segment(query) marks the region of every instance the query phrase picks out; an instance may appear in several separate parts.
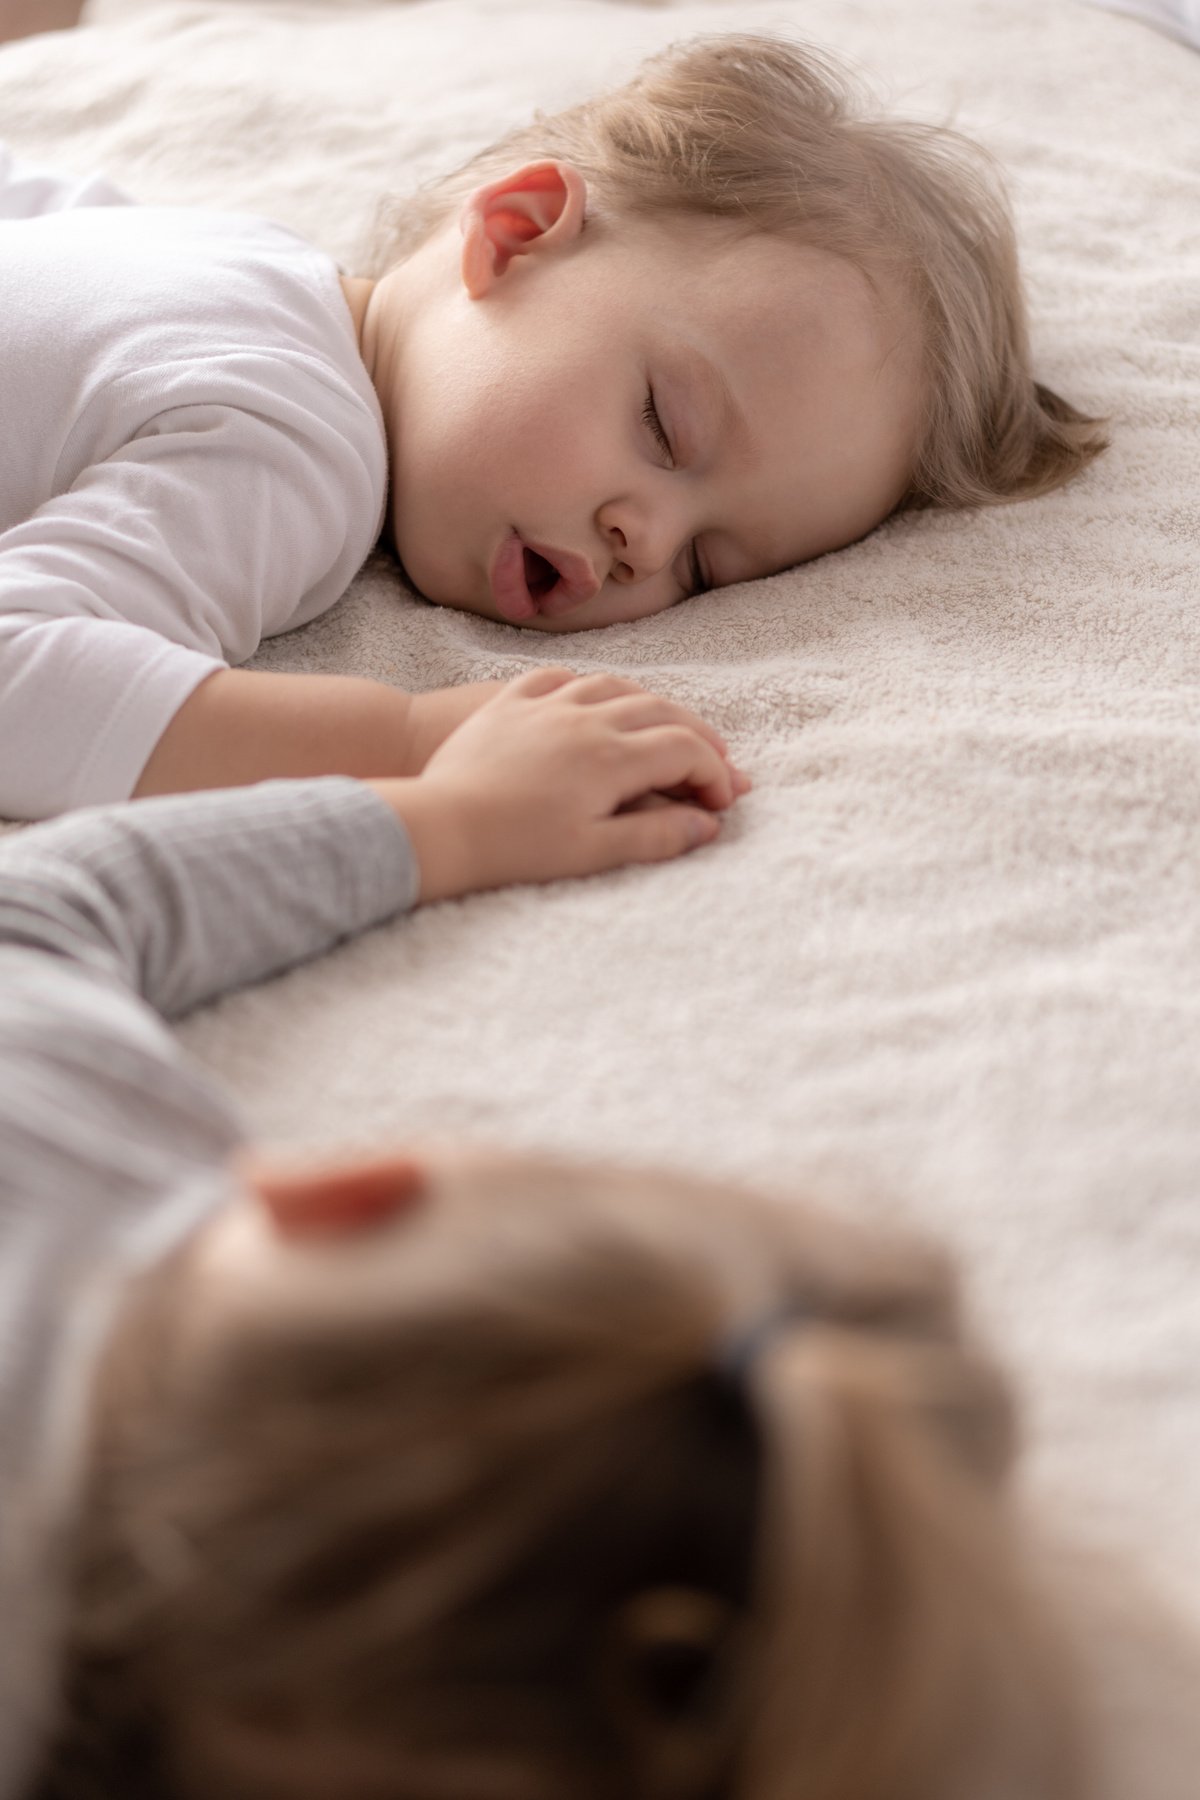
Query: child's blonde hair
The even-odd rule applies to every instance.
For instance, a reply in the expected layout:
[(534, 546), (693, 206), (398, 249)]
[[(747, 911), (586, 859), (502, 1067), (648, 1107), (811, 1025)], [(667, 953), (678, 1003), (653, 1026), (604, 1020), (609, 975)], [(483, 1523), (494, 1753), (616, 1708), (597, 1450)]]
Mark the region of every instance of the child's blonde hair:
[(598, 212), (646, 218), (683, 214), (732, 221), (752, 230), (786, 235), (849, 260), (877, 284), (895, 284), (919, 322), (925, 365), (925, 414), (909, 490), (901, 507), (962, 507), (1027, 498), (1060, 487), (1106, 447), (1100, 420), (1087, 416), (1033, 378), (1014, 227), (995, 161), (978, 145), (950, 128), (880, 115), (867, 91), (828, 54), (767, 35), (736, 34), (689, 41), (650, 59), (626, 86), (518, 129), (416, 194), (385, 203), (365, 273), (377, 275), (414, 250), (460, 206), (472, 189), (525, 159), (551, 158), (573, 162), (589, 182)]
[(105, 1359), (74, 1563), (62, 1723), (40, 1798), (291, 1800), (930, 1800), (984, 1790), (1001, 1769), (1024, 1799), (1073, 1792), (1062, 1673), (1000, 1491), (1013, 1451), (1013, 1413), (1003, 1380), (964, 1330), (948, 1265), (934, 1253), (723, 1188), (612, 1169), (515, 1162), (441, 1177), (424, 1208), (399, 1228), (392, 1309), (312, 1319), (244, 1324), (204, 1359), (180, 1355), (180, 1320), (207, 1304), (183, 1254), (134, 1290)]

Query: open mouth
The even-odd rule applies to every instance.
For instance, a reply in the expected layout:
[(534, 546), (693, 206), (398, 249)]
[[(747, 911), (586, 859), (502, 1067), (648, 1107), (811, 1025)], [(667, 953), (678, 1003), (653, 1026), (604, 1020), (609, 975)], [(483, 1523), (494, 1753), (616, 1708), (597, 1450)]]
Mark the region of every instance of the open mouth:
[(556, 586), (559, 580), (559, 571), (550, 561), (526, 546), (523, 551), (525, 579), (531, 598), (539, 601)]
[(550, 544), (555, 559), (525, 543), (514, 526), (500, 543), (493, 556), (489, 576), (493, 602), (503, 618), (514, 623), (525, 623), (539, 615), (560, 618), (594, 596), (601, 584), (587, 558)]

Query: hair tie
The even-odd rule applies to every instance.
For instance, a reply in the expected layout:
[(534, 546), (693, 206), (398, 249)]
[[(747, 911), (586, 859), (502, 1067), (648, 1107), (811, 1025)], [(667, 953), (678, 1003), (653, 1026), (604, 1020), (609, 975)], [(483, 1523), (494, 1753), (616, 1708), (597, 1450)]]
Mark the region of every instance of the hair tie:
[(814, 1321), (816, 1316), (810, 1306), (798, 1300), (789, 1300), (764, 1311), (746, 1325), (733, 1332), (717, 1350), (715, 1360), (717, 1372), (734, 1387), (744, 1388), (752, 1368), (769, 1342), (784, 1331)]

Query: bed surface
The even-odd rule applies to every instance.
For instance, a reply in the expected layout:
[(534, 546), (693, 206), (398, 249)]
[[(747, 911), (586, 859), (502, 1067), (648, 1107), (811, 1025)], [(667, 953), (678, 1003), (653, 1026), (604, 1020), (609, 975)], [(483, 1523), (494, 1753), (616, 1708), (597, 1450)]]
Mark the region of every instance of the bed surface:
[[(1113, 450), (1066, 492), (1010, 509), (898, 519), (847, 551), (764, 582), (712, 594), (651, 621), (555, 640), (552, 655), (578, 670), (622, 670), (707, 712), (757, 781), (717, 846), (679, 864), (443, 905), (186, 1022), (183, 1041), (240, 1095), (259, 1135), (283, 1144), (357, 1145), (419, 1132), (688, 1166), (929, 1228), (958, 1249), (979, 1311), (1015, 1366), (1029, 1422), (1022, 1494), (1068, 1584), (1101, 1697), (1098, 1794), (1187, 1800), (1200, 1763), (1200, 954), (1200, 56), (1131, 18), (1062, 0), (788, 0), (639, 5), (608, 0), (426, 0), (426, 4), (93, 0), (87, 30), (29, 40), (0, 51), (0, 132), (18, 151), (72, 168), (99, 163), (141, 199), (231, 205), (279, 217), (353, 267), (380, 193), (454, 162), (511, 123), (621, 79), (647, 50), (694, 32), (765, 26), (857, 57), (899, 108), (956, 121), (999, 153), (1014, 186), (1041, 377), (1085, 407), (1112, 415)], [(253, 667), (369, 674), (414, 687), (514, 673), (552, 657), (533, 634), (424, 605), (377, 558), (330, 616), (263, 648)]]

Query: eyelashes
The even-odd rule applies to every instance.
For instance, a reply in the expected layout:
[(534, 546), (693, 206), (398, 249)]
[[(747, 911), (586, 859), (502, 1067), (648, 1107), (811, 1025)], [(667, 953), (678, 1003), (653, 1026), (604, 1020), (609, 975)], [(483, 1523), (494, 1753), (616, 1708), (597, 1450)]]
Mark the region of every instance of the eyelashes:
[(674, 462), (673, 453), (660, 419), (654, 399), (653, 390), (648, 388), (645, 405), (642, 410), (642, 418), (664, 452)]
[[(643, 420), (674, 467), (674, 455), (657, 410), (652, 387), (649, 388), (641, 415)], [(689, 592), (681, 597), (690, 598), (710, 590), (711, 584), (705, 578), (700, 563), (696, 541), (693, 539), (688, 547), (688, 563), (691, 586)]]
[(711, 589), (711, 584), (705, 578), (700, 565), (696, 542), (694, 538), (689, 545), (688, 558), (691, 587), (687, 598), (693, 598)]

